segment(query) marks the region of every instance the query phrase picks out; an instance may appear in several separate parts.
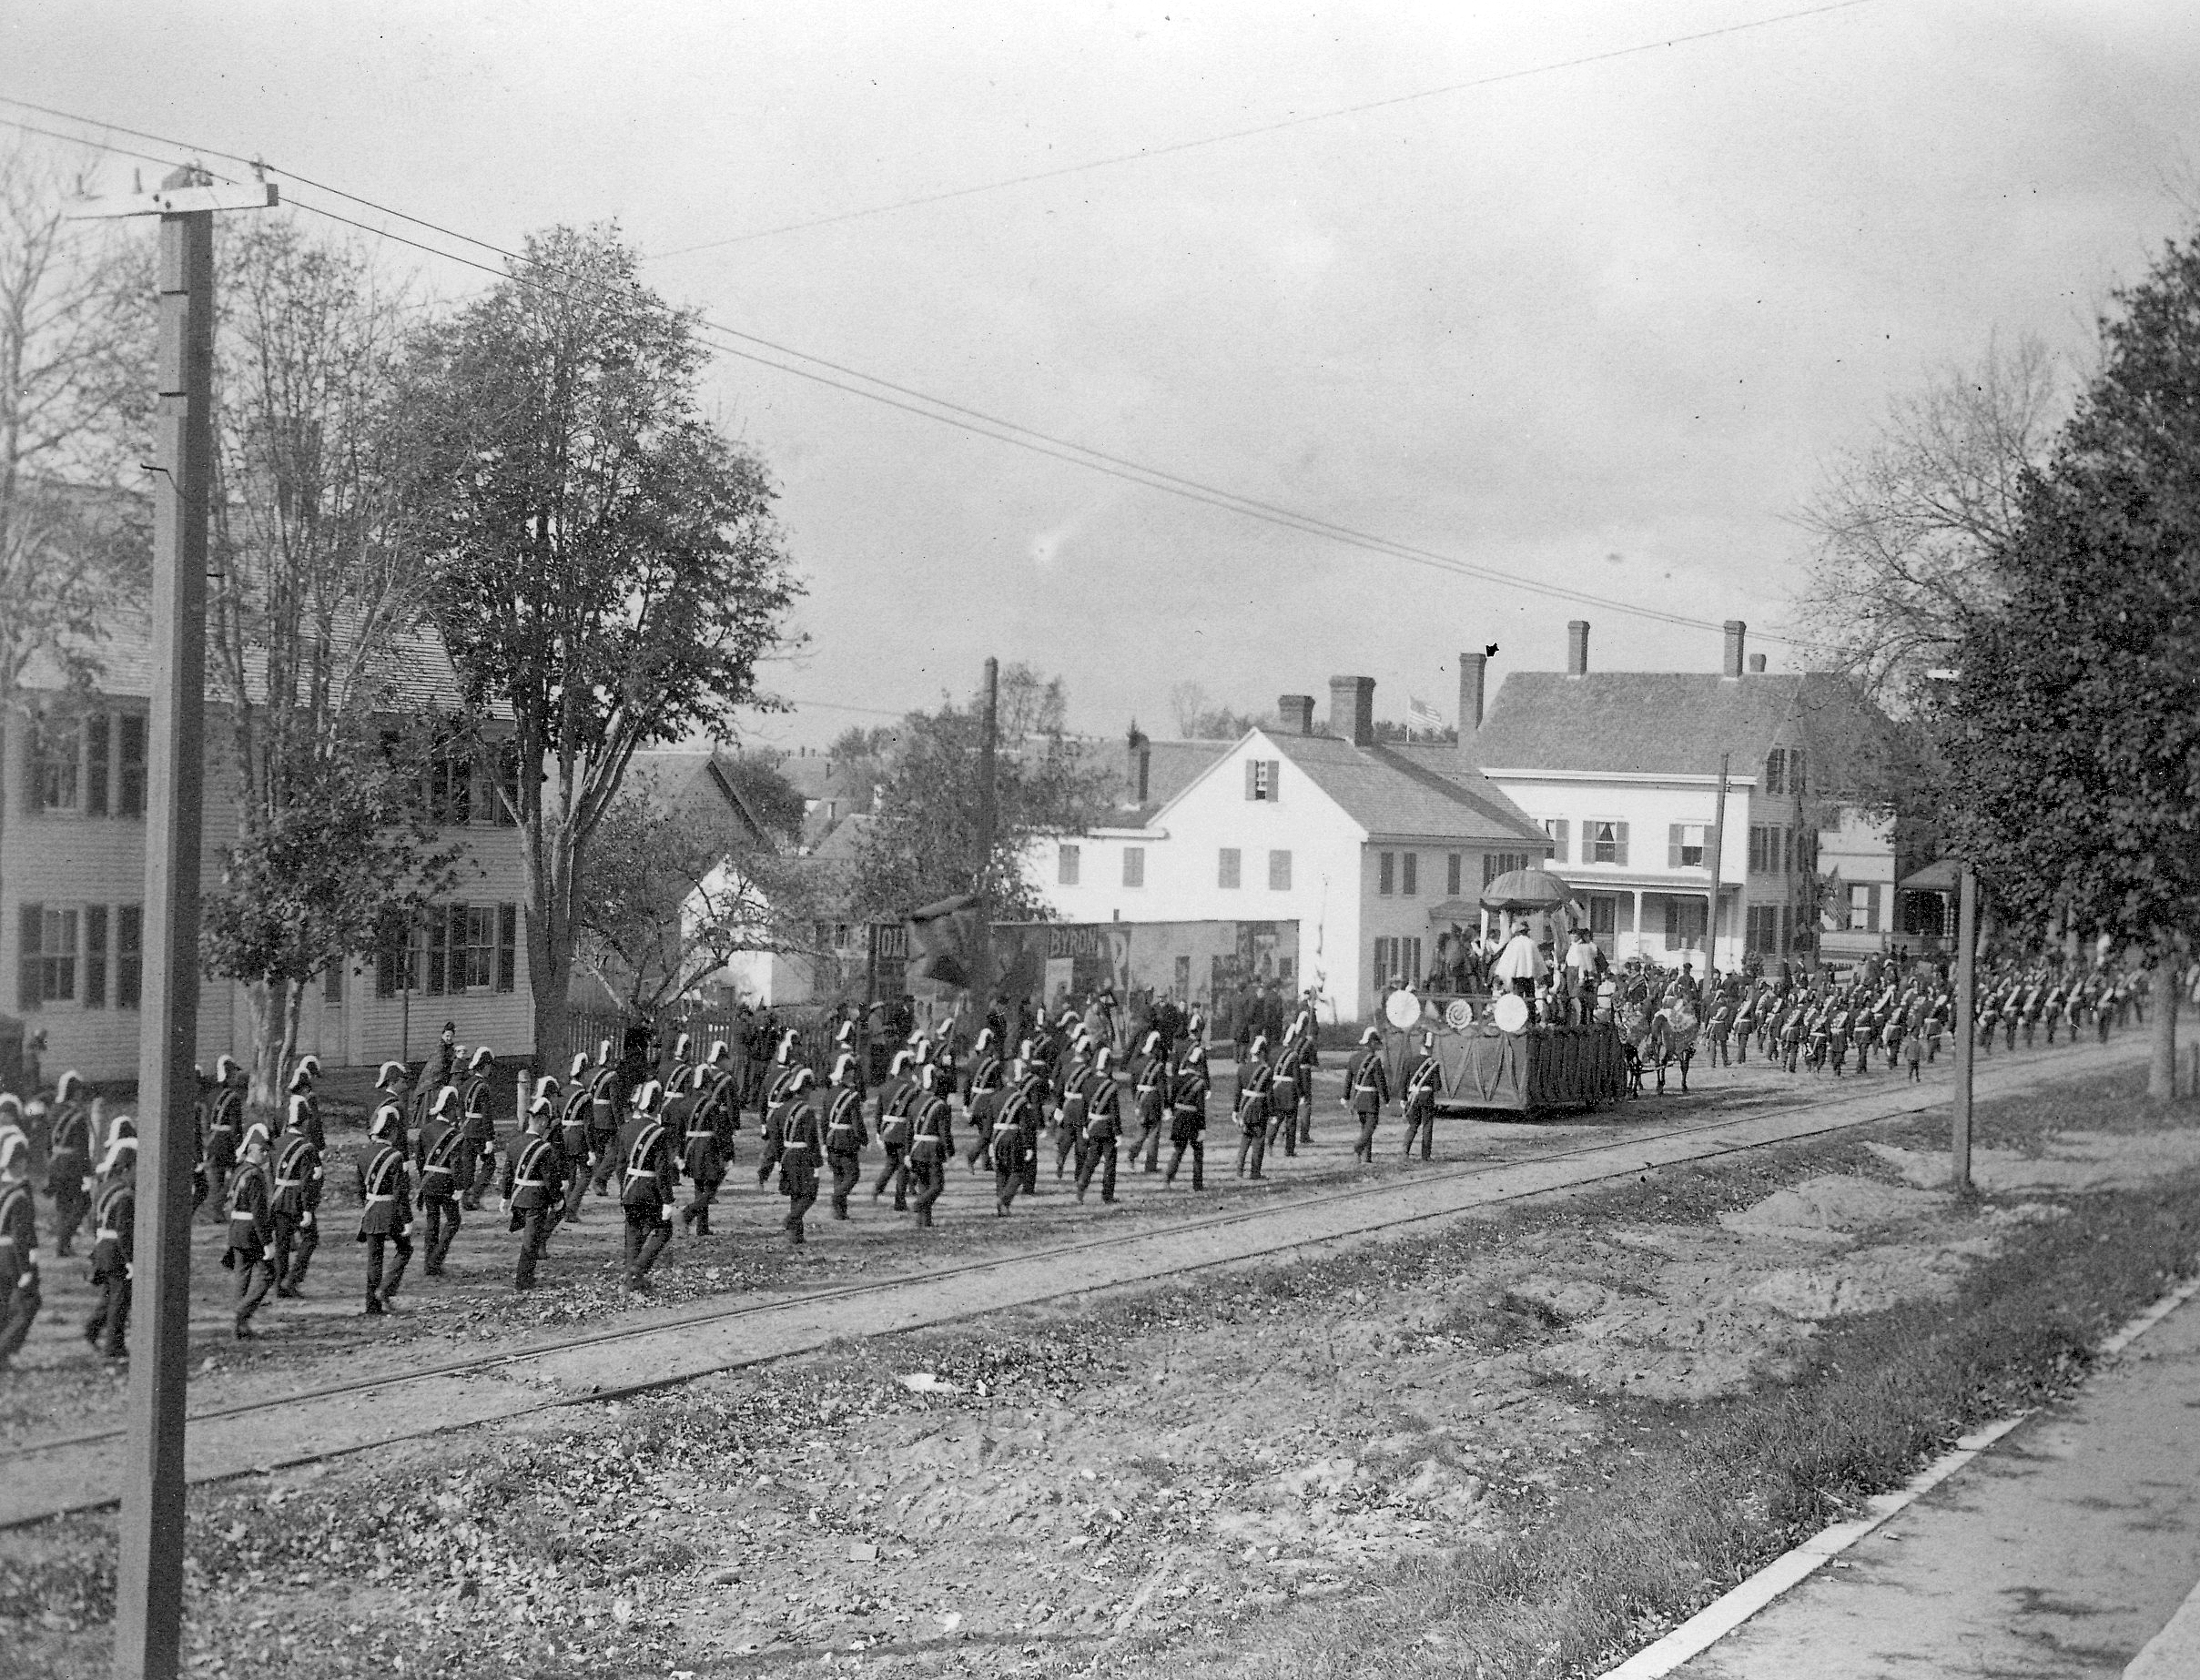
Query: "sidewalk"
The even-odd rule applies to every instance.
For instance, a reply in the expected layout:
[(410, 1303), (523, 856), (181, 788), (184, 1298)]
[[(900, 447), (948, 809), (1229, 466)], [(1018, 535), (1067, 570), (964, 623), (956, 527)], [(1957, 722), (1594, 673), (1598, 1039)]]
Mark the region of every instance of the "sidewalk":
[(1703, 1654), (1673, 1672), (1688, 1680), (1928, 1680), (1970, 1675), (2019, 1680), (2121, 1676), (2145, 1645), (2162, 1636), (2134, 1676), (2200, 1675), (2200, 1618), (2188, 1609), (2176, 1628), (2164, 1632), (2200, 1580), (2200, 1300), (2186, 1301), (2128, 1347), (2069, 1402), (2043, 1412)]

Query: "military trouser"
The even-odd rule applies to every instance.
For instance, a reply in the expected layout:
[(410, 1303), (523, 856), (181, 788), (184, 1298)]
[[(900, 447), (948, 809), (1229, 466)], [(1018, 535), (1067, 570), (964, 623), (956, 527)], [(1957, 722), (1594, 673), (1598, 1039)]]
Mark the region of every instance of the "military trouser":
[(516, 1290), (527, 1290), (535, 1286), (537, 1270), (551, 1230), (550, 1209), (546, 1208), (512, 1209), (510, 1216), (512, 1229), (521, 1234), (522, 1240), (515, 1268), (514, 1287)]
[(1242, 1178), (1248, 1177), (1248, 1158), (1251, 1164), (1250, 1177), (1258, 1180), (1264, 1176), (1262, 1170), (1267, 1143), (1266, 1126), (1264, 1120), (1257, 1128), (1248, 1130), (1242, 1127), (1236, 1165), (1237, 1175)]
[(756, 1178), (759, 1189), (765, 1187), (785, 1159), (785, 1140), (767, 1129), (760, 1137), (760, 1157)]
[[(4, 1370), (15, 1352), (22, 1347), (43, 1303), (39, 1275), (35, 1268), (25, 1266), (0, 1304), (0, 1368)], [(119, 1330), (115, 1336), (118, 1351), (121, 1338)], [(127, 1290), (127, 1278), (122, 1280)]]
[(1180, 1139), (1174, 1142), (1172, 1155), (1164, 1176), (1164, 1185), (1172, 1183), (1185, 1155), (1189, 1150), (1192, 1160), (1192, 1189), (1203, 1189), (1203, 1139), (1195, 1136), (1188, 1139)]
[[(370, 1234), (362, 1239), (367, 1248), (366, 1280), (368, 1303), (365, 1311), (370, 1314), (380, 1315), (388, 1301), (397, 1291), (412, 1254), (412, 1244), (408, 1234), (401, 1230), (386, 1235)], [(389, 1267), (385, 1277), (385, 1248), (394, 1250), (395, 1263)]]
[(709, 1236), (709, 1217), (711, 1207), (725, 1176), (722, 1169), (714, 1173), (690, 1175), (694, 1194), (682, 1213), (683, 1227), (691, 1226), (697, 1237)]
[(1140, 1134), (1128, 1150), (1129, 1159), (1135, 1164), (1143, 1154), (1144, 1170), (1151, 1174), (1159, 1170), (1159, 1150), (1164, 1128), (1165, 1116), (1160, 1112), (1148, 1117), (1141, 1116)]
[(276, 1269), (265, 1250), (237, 1250), (235, 1271), (236, 1286), (235, 1323), (241, 1331), (259, 1309), (276, 1280)]
[(622, 1205), (624, 1222), (624, 1250), (626, 1286), (630, 1290), (641, 1288), (672, 1237), (671, 1220), (664, 1216), (659, 1203), (652, 1202), (639, 1206)]
[(1313, 1108), (1313, 1102), (1311, 1075), (1302, 1075), (1297, 1105), (1298, 1132), (1298, 1143), (1310, 1146), (1312, 1140), (1311, 1123)]
[(286, 1297), (293, 1296), (302, 1288), (311, 1259), (317, 1249), (319, 1237), (318, 1219), (309, 1210), (294, 1214), (276, 1213), (272, 1218), (273, 1230), (270, 1250), (277, 1294)]
[(1360, 1133), (1353, 1148), (1354, 1158), (1372, 1164), (1374, 1137), (1380, 1119), (1380, 1108), (1370, 1108), (1354, 1111), (1360, 1126)]
[(894, 1192), (894, 1207), (897, 1211), (907, 1211), (907, 1195), (910, 1169), (905, 1146), (887, 1145), (885, 1149), (886, 1159), (872, 1191), (872, 1199), (877, 1200), (890, 1186)]
[(1006, 1166), (996, 1164), (994, 1175), (996, 1187), (997, 1216), (1007, 1216), (1017, 1195), (1023, 1187), (1023, 1165), (1019, 1162)]
[(1115, 1202), (1119, 1144), (1115, 1136), (1103, 1139), (1089, 1140), (1083, 1145), (1077, 1179), (1077, 1193), (1080, 1202), (1083, 1200), (1097, 1169), (1101, 1179), (1101, 1199), (1104, 1204)]
[(1751, 1035), (1749, 1029), (1744, 1028), (1735, 1033), (1734, 1047), (1735, 1051), (1734, 1061), (1739, 1064), (1746, 1064)]
[[(106, 1270), (95, 1280), (98, 1292), (92, 1311), (84, 1326), (85, 1339), (107, 1358), (122, 1358), (127, 1352), (127, 1334), (132, 1302), (133, 1283), (127, 1268), (118, 1264)], [(5, 1338), (0, 1338), (0, 1346), (5, 1346)]]
[(933, 1207), (945, 1189), (945, 1160), (936, 1153), (928, 1153), (912, 1159), (908, 1168), (908, 1175), (914, 1189), (911, 1204), (916, 1224), (919, 1229), (929, 1229), (933, 1224)]
[(585, 1152), (574, 1159), (563, 1192), (563, 1218), (569, 1222), (581, 1220), (583, 1201), (589, 1189), (590, 1176), (588, 1157)]
[(1415, 1139), (1418, 1135), (1421, 1146), (1421, 1159), (1425, 1161), (1432, 1158), (1435, 1118), (1436, 1115), (1436, 1106), (1433, 1097), (1416, 1097), (1407, 1104), (1404, 1113), (1406, 1129), (1404, 1147), (1404, 1158), (1412, 1158)]
[(1056, 1176), (1059, 1180), (1065, 1176), (1065, 1165), (1075, 1158), (1080, 1169), (1084, 1145), (1080, 1128), (1064, 1122), (1058, 1122), (1055, 1128)]
[(461, 1224), (461, 1202), (456, 1196), (422, 1196), (421, 1202), (426, 1228), (426, 1249), (423, 1268), (426, 1276), (441, 1276), (444, 1270), (444, 1261)]
[(616, 1133), (591, 1133), (592, 1153), (594, 1164), (589, 1179), (589, 1188), (598, 1197), (608, 1195), (610, 1181), (618, 1165), (615, 1149)]
[(56, 1258), (65, 1258), (70, 1255), (75, 1236), (91, 1207), (91, 1202), (81, 1188), (81, 1175), (74, 1172), (56, 1185), (54, 1199), (56, 1225), (55, 1251)]
[(833, 1182), (831, 1203), (833, 1219), (843, 1220), (848, 1219), (848, 1203), (850, 1196), (860, 1186), (862, 1172), (859, 1156), (852, 1151), (829, 1152), (827, 1159)]
[(1036, 1127), (1025, 1128), (1021, 1164), (1021, 1187), (1024, 1194), (1037, 1194), (1039, 1179), (1039, 1150)]
[(208, 1197), (214, 1204), (216, 1220), (225, 1219), (227, 1181), (235, 1166), (234, 1133), (225, 1128), (218, 1132), (209, 1132), (203, 1164)]
[(972, 1145), (962, 1153), (968, 1164), (974, 1169), (981, 1159), (989, 1159), (991, 1143), (994, 1130), (994, 1121), (990, 1115), (973, 1110), (968, 1114), (975, 1131)]
[(463, 1189), (462, 1203), (469, 1210), (482, 1210), (486, 1196), (494, 1191), (496, 1176), (497, 1144), (493, 1138), (484, 1140), (473, 1140), (465, 1145), (471, 1158), (464, 1163), (458, 1181)]

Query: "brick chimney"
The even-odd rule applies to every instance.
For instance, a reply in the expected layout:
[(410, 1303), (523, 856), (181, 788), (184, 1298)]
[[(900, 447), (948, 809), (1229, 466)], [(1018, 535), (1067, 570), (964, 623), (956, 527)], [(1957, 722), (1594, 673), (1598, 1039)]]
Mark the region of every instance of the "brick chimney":
[(1127, 784), (1132, 804), (1142, 805), (1150, 801), (1151, 743), (1133, 722), (1127, 735)]
[(1568, 643), (1568, 658), (1567, 675), (1576, 677), (1587, 675), (1589, 622), (1583, 620), (1569, 621), (1567, 627)]
[(1329, 733), (1359, 747), (1374, 745), (1374, 681), (1372, 677), (1343, 675), (1330, 678), (1331, 702)]
[(1279, 697), (1277, 704), (1280, 733), (1286, 735), (1308, 736), (1313, 734), (1314, 698), (1305, 694), (1283, 694)]
[(1764, 673), (1767, 669), (1767, 656), (1761, 653), (1749, 655), (1748, 669), (1750, 673)]
[(1727, 680), (1739, 680), (1744, 673), (1744, 650), (1746, 635), (1746, 622), (1738, 619), (1729, 619), (1724, 622), (1724, 653), (1722, 674)]
[(1463, 653), (1459, 656), (1458, 732), (1463, 747), (1470, 735), (1481, 726), (1485, 713), (1487, 655), (1480, 652)]

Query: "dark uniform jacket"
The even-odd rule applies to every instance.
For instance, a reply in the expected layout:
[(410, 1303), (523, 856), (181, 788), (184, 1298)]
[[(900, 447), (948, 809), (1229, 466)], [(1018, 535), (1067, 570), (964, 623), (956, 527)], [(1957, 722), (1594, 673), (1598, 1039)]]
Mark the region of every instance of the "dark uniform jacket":
[(857, 1088), (835, 1088), (829, 1095), (825, 1124), (825, 1149), (828, 1155), (845, 1157), (857, 1156), (869, 1140), (864, 1121), (862, 1092)]
[(1105, 1144), (1120, 1138), (1122, 1132), (1121, 1108), (1121, 1088), (1112, 1072), (1097, 1069), (1088, 1078), (1084, 1137), (1090, 1141)]
[(258, 1260), (266, 1250), (273, 1236), (270, 1186), (264, 1162), (247, 1162), (239, 1166), (230, 1182), (228, 1193), (228, 1244), (229, 1250), (248, 1260)]
[(377, 1140), (373, 1155), (356, 1168), (361, 1203), (360, 1239), (399, 1234), (408, 1228), (412, 1219), (411, 1196), (403, 1151), (386, 1139)]
[(1202, 1067), (1194, 1063), (1186, 1063), (1172, 1078), (1170, 1093), (1171, 1141), (1189, 1141), (1201, 1136), (1206, 1125), (1206, 1108), (1210, 1087), (1208, 1078)]
[(620, 1166), (620, 1201), (624, 1207), (658, 1209), (669, 1206), (676, 1196), (678, 1167), (673, 1133), (657, 1116), (637, 1115), (631, 1118), (619, 1133), (616, 1146)]
[[(90, 1254), (91, 1278), (96, 1283), (115, 1275), (127, 1276), (134, 1260), (135, 1170), (115, 1173), (101, 1188), (95, 1200), (93, 1244)], [(5, 1230), (5, 1218), (0, 1216), (0, 1230)]]
[(936, 1091), (926, 1091), (915, 1099), (912, 1113), (912, 1130), (909, 1147), (912, 1159), (919, 1163), (937, 1161), (954, 1149), (950, 1114), (947, 1101)]
[(51, 1121), (46, 1187), (47, 1195), (58, 1198), (76, 1194), (83, 1179), (92, 1173), (93, 1124), (88, 1108), (73, 1101), (58, 1107)]
[(500, 1192), (516, 1219), (512, 1229), (520, 1229), (518, 1216), (529, 1210), (562, 1207), (566, 1165), (563, 1147), (548, 1136), (526, 1133), (518, 1140), (507, 1159)]
[(1356, 1054), (1348, 1067), (1346, 1084), (1352, 1109), (1356, 1114), (1378, 1112), (1390, 1098), (1389, 1079), (1380, 1047), (1369, 1045)]
[(1276, 1079), (1275, 1068), (1260, 1058), (1249, 1056), (1238, 1064), (1235, 1111), (1242, 1128), (1248, 1131), (1264, 1128), (1267, 1121), (1270, 1091)]
[(1443, 1089), (1443, 1077), (1441, 1064), (1435, 1056), (1424, 1050), (1407, 1073), (1404, 1083), (1404, 1100), (1408, 1108), (1424, 1102), (1432, 1103)]
[(456, 1198), (461, 1190), (456, 1180), (459, 1148), (464, 1138), (462, 1126), (432, 1117), (426, 1118), (420, 1130), (418, 1147), (420, 1171), (419, 1195), (422, 1200)]
[(27, 1179), (0, 1186), (0, 1290), (12, 1290), (32, 1268), (37, 1241), (35, 1202)]
[(278, 1140), (272, 1155), (273, 1178), (270, 1212), (292, 1219), (299, 1218), (319, 1207), (324, 1174), (320, 1151), (304, 1131), (286, 1131)]
[(469, 1074), (461, 1088), (460, 1105), (461, 1115), (461, 1128), (466, 1140), (479, 1144), (494, 1143), (495, 1128), (492, 1111), (492, 1073), (486, 1070)]

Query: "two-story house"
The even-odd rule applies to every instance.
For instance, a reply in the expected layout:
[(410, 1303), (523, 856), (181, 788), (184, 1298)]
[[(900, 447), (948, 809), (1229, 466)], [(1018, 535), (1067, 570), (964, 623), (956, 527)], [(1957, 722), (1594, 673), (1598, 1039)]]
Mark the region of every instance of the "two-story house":
[(1464, 657), (1461, 736), (1487, 776), (1535, 819), (1552, 844), (1551, 869), (1576, 888), (1589, 927), (1608, 955), (1678, 962), (1691, 954), (1729, 969), (1751, 951), (1769, 960), (1815, 956), (1820, 932), (1824, 835), (1837, 835), (1847, 890), (1871, 889), (1856, 905), (1858, 922), (1891, 926), (1894, 852), (1891, 835), (1839, 798), (1849, 769), (1884, 738), (1885, 719), (1840, 674), (1767, 673), (1762, 654), (1745, 659), (1746, 625), (1729, 620), (1719, 672), (1591, 672), (1587, 622), (1570, 622), (1566, 671), (1509, 673), (1485, 715), (1481, 657)]
[[(42, 1063), (48, 1075), (72, 1067), (94, 1081), (127, 1080), (137, 1074), (146, 938), (143, 916), (151, 645), (142, 619), (126, 614), (99, 644), (96, 688), (72, 692), (51, 663), (35, 660), (17, 695), (17, 713), (0, 739), (0, 974), (13, 978), (12, 1010), (48, 1039)], [(519, 841), (468, 755), (437, 763), (428, 793), (446, 838), (461, 843), (458, 886), (413, 927), (410, 947), (355, 955), (330, 967), (302, 1007), (298, 1047), (332, 1066), (426, 1054), (449, 1018), (461, 1042), (513, 1057), (532, 1051), (532, 1011), (521, 918), (524, 896)], [(202, 889), (218, 888), (224, 851), (238, 834), (228, 709), (209, 694), (203, 763)], [(197, 1050), (206, 1067), (224, 1052), (248, 1058), (250, 1017), (241, 987), (209, 978), (201, 982)], [(422, 707), (455, 711), (461, 695), (447, 654), (433, 637), (417, 636), (397, 650), (404, 693)]]
[(1277, 954), (1276, 978), (1297, 987), (1319, 987), (1339, 1019), (1364, 1017), (1385, 984), (1420, 982), (1430, 970), (1435, 938), (1453, 926), (1478, 926), (1477, 896), (1490, 877), (1543, 857), (1549, 842), (1540, 827), (1458, 752), (1443, 767), (1375, 738), (1373, 678), (1333, 677), (1327, 729), (1317, 728), (1312, 695), (1282, 695), (1275, 727), (1256, 727), (1233, 743), (1132, 743), (1121, 822), (1035, 845), (1026, 860), (1027, 875), (1059, 917), (1073, 922), (1250, 921), (1297, 924), (1297, 950)]

